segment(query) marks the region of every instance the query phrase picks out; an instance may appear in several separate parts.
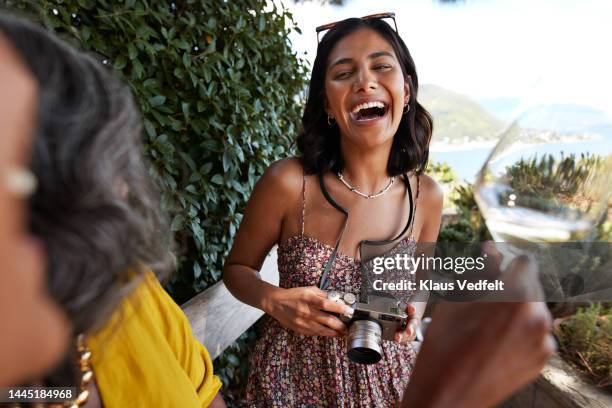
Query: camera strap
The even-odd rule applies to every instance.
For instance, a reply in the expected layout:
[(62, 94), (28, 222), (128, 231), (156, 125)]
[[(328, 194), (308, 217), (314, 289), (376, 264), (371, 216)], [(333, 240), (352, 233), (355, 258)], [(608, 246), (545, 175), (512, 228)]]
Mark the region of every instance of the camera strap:
[(329, 286), (329, 281), (328, 276), (331, 269), (336, 258), (340, 243), (348, 224), (349, 216), (348, 210), (336, 203), (329, 193), (325, 185), (323, 178), (323, 174), (319, 174), (319, 184), (325, 198), (332, 206), (345, 215), (345, 220), (342, 227), (333, 250), (324, 267), (322, 275), (319, 284), (319, 288), (323, 290), (327, 290)]
[[(348, 225), (349, 213), (347, 209), (339, 205), (328, 192), (323, 179), (323, 174), (319, 174), (319, 184), (322, 192), (326, 200), (336, 209), (345, 215), (345, 220), (342, 227), (332, 252), (325, 264), (319, 284), (319, 288), (323, 290), (327, 290), (330, 284), (328, 276), (333, 266), (334, 261), (335, 261), (342, 238)], [(360, 249), (363, 244), (376, 245), (385, 245), (400, 240), (403, 235), (407, 232), (412, 222), (414, 209), (411, 185), (407, 176), (403, 173), (402, 179), (406, 185), (408, 190), (410, 209), (408, 220), (403, 230), (396, 237), (391, 240), (375, 241), (363, 240), (360, 244)]]

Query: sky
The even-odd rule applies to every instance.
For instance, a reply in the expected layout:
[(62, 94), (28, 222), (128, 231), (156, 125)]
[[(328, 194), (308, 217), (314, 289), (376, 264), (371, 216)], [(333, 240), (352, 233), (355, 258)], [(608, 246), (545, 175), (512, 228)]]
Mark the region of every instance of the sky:
[(295, 50), (312, 62), (316, 53), (316, 26), (346, 18), (388, 11), (395, 11), (399, 33), (410, 50), (416, 65), (420, 83), (432, 83), (477, 99), (509, 97), (518, 98), (526, 106), (544, 103), (575, 103), (592, 107), (612, 113), (612, 55), (610, 41), (612, 37), (612, 0), (468, 0), (455, 5), (441, 4), (433, 0), (345, 0), (345, 6), (322, 5), (316, 0), (296, 4), (291, 0), (282, 0), (284, 5), (291, 10), (302, 31), (302, 35), (295, 34), (290, 38)]

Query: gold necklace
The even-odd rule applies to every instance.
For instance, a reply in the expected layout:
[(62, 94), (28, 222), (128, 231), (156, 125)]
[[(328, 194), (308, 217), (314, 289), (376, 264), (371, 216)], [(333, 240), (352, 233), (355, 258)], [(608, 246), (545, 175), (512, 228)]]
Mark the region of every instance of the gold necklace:
[(355, 187), (348, 183), (344, 178), (341, 172), (338, 172), (337, 175), (339, 179), (350, 191), (363, 197), (367, 199), (375, 198), (381, 196), (387, 192), (390, 188), (394, 182), (395, 176), (391, 177), (387, 185), (382, 190), (377, 193), (373, 194), (367, 194), (360, 191)]
[[(33, 405), (28, 405), (37, 408), (77, 408), (83, 406), (88, 401), (90, 394), (88, 387), (92, 383), (94, 375), (91, 365), (91, 358), (92, 354), (90, 349), (86, 346), (84, 335), (82, 334), (77, 336), (76, 343), (76, 349), (78, 356), (78, 362), (79, 370), (81, 375), (78, 389), (78, 393), (75, 399), (59, 403), (37, 403)], [(21, 405), (16, 405), (17, 407), (21, 407)]]

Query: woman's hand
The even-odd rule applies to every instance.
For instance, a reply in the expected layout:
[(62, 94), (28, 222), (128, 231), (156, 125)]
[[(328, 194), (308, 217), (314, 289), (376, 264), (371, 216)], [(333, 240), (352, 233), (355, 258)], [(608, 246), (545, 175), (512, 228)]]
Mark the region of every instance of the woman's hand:
[(314, 286), (286, 289), (280, 288), (271, 295), (264, 308), (266, 312), (278, 321), (281, 325), (298, 333), (306, 335), (336, 337), (345, 335), (347, 330), (346, 325), (337, 317), (330, 314), (351, 315), (353, 311), (350, 307), (327, 299), (326, 292)]
[(414, 304), (410, 303), (406, 306), (406, 311), (409, 320), (406, 328), (402, 330), (398, 330), (395, 335), (395, 341), (402, 344), (406, 344), (410, 342), (415, 340), (418, 327), (420, 323), (420, 319), (417, 314), (417, 310)]

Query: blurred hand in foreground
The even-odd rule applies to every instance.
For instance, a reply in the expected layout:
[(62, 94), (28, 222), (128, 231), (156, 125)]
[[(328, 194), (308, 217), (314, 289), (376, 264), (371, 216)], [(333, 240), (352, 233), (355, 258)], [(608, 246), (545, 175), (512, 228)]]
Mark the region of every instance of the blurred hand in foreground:
[(514, 291), (513, 298), (522, 293), (526, 302), (445, 302), (438, 304), (434, 311), (418, 356), (412, 376), (405, 392), (402, 408), (455, 407), (489, 407), (501, 402), (519, 388), (536, 378), (555, 349), (555, 342), (551, 332), (552, 320), (545, 303), (529, 301), (539, 289), (536, 267), (525, 258), (516, 258), (504, 273), (517, 277), (508, 281), (517, 283), (505, 289)]

